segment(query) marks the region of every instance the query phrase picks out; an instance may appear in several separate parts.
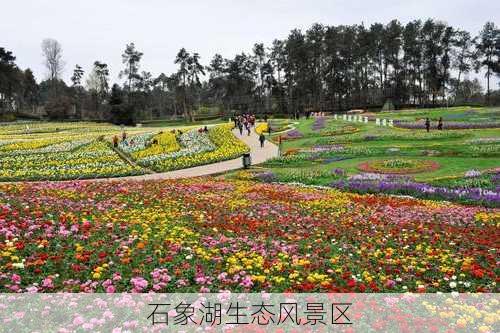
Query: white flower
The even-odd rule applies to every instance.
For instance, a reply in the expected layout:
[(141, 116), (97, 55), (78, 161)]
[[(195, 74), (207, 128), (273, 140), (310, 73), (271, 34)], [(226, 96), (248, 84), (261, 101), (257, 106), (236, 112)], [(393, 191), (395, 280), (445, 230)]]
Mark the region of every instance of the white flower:
[(457, 284), (456, 282), (450, 282), (449, 284), (450, 288), (456, 288)]

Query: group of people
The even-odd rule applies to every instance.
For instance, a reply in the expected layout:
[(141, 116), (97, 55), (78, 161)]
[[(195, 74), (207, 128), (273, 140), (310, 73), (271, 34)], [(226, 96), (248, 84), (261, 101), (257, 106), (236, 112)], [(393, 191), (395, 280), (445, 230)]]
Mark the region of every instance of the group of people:
[(240, 135), (243, 135), (243, 130), (244, 128), (247, 132), (248, 136), (250, 136), (251, 132), (251, 128), (255, 126), (256, 118), (254, 115), (248, 114), (242, 114), (244, 115), (240, 115), (233, 117), (233, 121), (235, 126), (239, 129)]
[(199, 128), (198, 131), (200, 134), (203, 133), (208, 133), (209, 131), (207, 126), (202, 127), (204, 128)]
[[(232, 119), (236, 128), (238, 128), (240, 135), (243, 135), (243, 130), (245, 129), (247, 131), (247, 135), (250, 136), (251, 134), (251, 128), (255, 126), (256, 120), (256, 119), (255, 115), (251, 114), (244, 114), (242, 115), (234, 116)], [(260, 145), (262, 148), (264, 147), (265, 137), (264, 133), (260, 133), (259, 138)], [(264, 115), (264, 121), (267, 122), (267, 115)], [(270, 134), (270, 129), (269, 132)]]
[[(431, 123), (429, 118), (426, 118), (425, 123), (426, 131), (429, 132), (430, 132)], [(437, 128), (438, 130), (442, 130), (443, 128), (443, 119), (441, 116), (438, 121), (438, 125)]]
[[(113, 145), (115, 148), (118, 147), (119, 142), (119, 138), (118, 135), (115, 135), (113, 138)], [(125, 142), (128, 146), (127, 140), (126, 142), (127, 136), (127, 135), (125, 131), (123, 131), (122, 134), (122, 141)], [(130, 144), (134, 144), (133, 139), (132, 139), (130, 143)]]

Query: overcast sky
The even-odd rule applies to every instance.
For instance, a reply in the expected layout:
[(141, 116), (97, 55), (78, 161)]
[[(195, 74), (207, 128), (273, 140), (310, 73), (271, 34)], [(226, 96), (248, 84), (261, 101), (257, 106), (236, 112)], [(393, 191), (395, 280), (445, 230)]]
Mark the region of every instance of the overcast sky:
[(292, 28), (306, 29), (316, 22), (328, 25), (386, 23), (395, 18), (404, 23), (414, 19), (432, 18), (442, 20), (455, 27), (459, 27), (475, 34), (480, 30), (486, 21), (492, 21), (500, 26), (500, 1), (488, 0), (378, 0), (374, 1), (346, 0), (232, 0), (31, 0), (15, 0), (2, 3), (0, 17), (0, 46), (12, 51), (17, 58), (17, 64), (24, 69), (28, 67), (33, 69), (38, 81), (46, 76), (40, 48), (41, 40), (49, 37), (58, 40), (63, 46), (65, 66), (64, 79), (68, 82), (75, 64), (79, 64), (88, 72), (96, 59), (110, 65), (111, 75), (115, 81), (122, 66), (121, 57), (125, 44), (133, 41), (144, 54), (141, 70), (151, 71), (155, 76), (162, 72), (169, 74), (177, 69), (173, 62), (178, 50), (182, 47), (199, 53), (203, 64), (207, 64), (216, 52), (228, 58), (242, 51), (249, 52), (255, 42), (264, 42), (267, 46), (276, 38), (285, 38)]

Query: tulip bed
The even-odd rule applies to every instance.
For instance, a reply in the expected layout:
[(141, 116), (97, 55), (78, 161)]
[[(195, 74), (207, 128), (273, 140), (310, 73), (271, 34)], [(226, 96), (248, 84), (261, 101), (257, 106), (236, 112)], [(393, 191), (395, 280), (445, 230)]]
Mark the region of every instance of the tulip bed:
[(426, 291), (497, 292), (497, 259), (500, 210), (438, 203), (423, 200), (377, 195), (362, 195), (302, 187), (210, 178), (142, 182), (118, 181), (105, 185), (94, 182), (0, 184), (0, 292), (54, 292), (58, 291), (89, 292), (188, 292), (228, 290), (235, 291), (320, 291), (359, 292)]

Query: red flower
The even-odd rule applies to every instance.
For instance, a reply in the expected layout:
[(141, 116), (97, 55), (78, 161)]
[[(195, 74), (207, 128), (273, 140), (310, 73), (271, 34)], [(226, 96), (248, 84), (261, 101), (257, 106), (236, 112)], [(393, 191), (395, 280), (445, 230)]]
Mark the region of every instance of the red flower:
[(77, 264), (72, 264), (71, 267), (72, 270), (76, 272), (78, 272), (82, 271), (82, 266), (81, 266)]
[(355, 287), (356, 285), (356, 281), (353, 279), (351, 279), (347, 282), (347, 286), (351, 288)]
[(472, 271), (472, 275), (477, 278), (483, 278), (484, 274), (484, 271), (482, 269), (478, 268), (477, 268)]
[(101, 259), (103, 259), (107, 257), (107, 253), (103, 251), (101, 252), (99, 252), (98, 257)]

